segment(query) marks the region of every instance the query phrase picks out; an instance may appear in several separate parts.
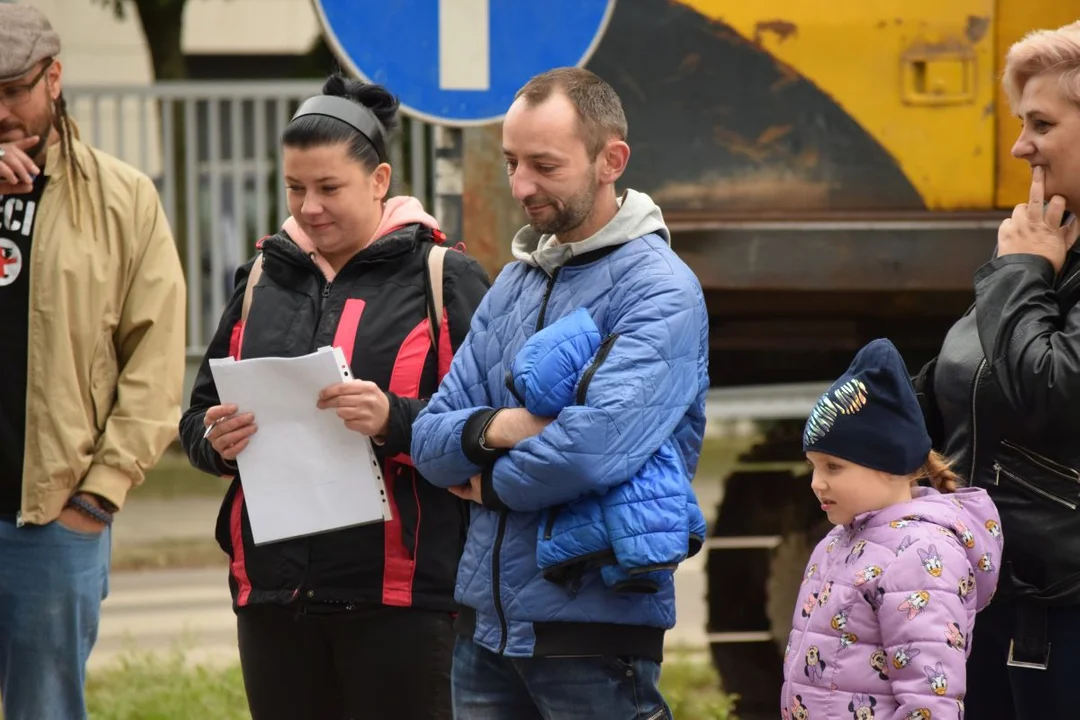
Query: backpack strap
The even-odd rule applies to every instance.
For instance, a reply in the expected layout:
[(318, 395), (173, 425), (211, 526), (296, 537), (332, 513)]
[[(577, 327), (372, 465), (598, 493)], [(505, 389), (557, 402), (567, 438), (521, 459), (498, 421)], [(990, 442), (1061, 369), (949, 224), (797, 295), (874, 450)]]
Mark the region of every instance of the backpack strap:
[(426, 260), (427, 270), (427, 284), (430, 291), (431, 303), (428, 304), (429, 322), (429, 334), (431, 345), (436, 350), (437, 366), (437, 376), (440, 382), (449, 368), (449, 359), (444, 354), (450, 351), (440, 343), (440, 325), (443, 315), (444, 302), (443, 291), (443, 274), (445, 255), (448, 249), (442, 245), (433, 244), (428, 251)]
[(438, 348), (439, 327), (443, 314), (444, 303), (443, 296), (443, 275), (444, 261), (447, 248), (437, 245), (432, 245), (427, 255), (427, 277), (428, 285), (431, 291), (432, 304), (429, 308), (429, 331), (433, 347)]
[(252, 301), (254, 287), (260, 279), (263, 267), (263, 256), (260, 252), (256, 257), (254, 261), (247, 280), (242, 304), (241, 323), (242, 325), (246, 323)]

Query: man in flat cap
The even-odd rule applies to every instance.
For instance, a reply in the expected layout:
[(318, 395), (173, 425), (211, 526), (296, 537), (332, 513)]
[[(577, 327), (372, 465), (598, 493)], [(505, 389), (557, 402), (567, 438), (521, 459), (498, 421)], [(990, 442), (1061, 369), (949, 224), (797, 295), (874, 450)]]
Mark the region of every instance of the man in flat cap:
[(107, 592), (112, 516), (173, 439), (178, 421), (183, 378), (185, 286), (178, 254), (154, 185), (147, 177), (114, 158), (82, 143), (62, 97), (60, 40), (43, 13), (28, 5), (0, 3), (0, 426), (0, 693), (6, 720), (75, 720), (86, 716), (83, 692), (85, 665), (96, 638), (101, 602)]

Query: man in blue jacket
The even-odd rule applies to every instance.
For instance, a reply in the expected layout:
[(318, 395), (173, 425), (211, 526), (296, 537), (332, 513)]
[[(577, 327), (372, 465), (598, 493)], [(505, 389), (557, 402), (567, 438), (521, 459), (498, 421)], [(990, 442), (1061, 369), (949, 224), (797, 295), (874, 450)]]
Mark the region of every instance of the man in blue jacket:
[[(674, 625), (674, 582), (669, 576), (653, 594), (617, 592), (593, 569), (569, 586), (546, 580), (536, 564), (537, 541), (561, 506), (588, 495), (600, 495), (631, 478), (668, 438), (674, 438), (689, 475), (696, 469), (704, 426), (704, 404), (708, 383), (708, 318), (699, 281), (673, 251), (660, 209), (645, 195), (628, 189), (620, 197), (614, 189), (629, 160), (626, 119), (618, 96), (604, 81), (584, 69), (560, 68), (535, 77), (519, 91), (504, 121), (503, 142), (511, 190), (531, 222), (513, 238), (514, 262), (505, 267), (473, 317), (471, 329), (438, 393), (414, 424), (411, 458), (425, 478), (475, 502), (455, 595), (461, 604), (452, 680), (456, 716), (471, 718), (663, 718), (670, 713), (657, 687), (665, 632)], [(581, 376), (574, 403), (552, 418), (536, 417), (520, 406), (507, 386), (507, 372), (518, 350), (534, 332), (582, 307), (589, 311), (605, 342)]]

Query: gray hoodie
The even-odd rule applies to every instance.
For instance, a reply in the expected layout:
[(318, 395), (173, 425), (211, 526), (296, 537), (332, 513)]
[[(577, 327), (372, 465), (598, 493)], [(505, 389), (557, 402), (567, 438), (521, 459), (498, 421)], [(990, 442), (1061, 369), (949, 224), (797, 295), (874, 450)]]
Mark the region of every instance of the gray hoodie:
[(528, 225), (517, 232), (512, 243), (512, 252), (515, 258), (533, 266), (539, 267), (550, 275), (573, 257), (599, 249), (623, 244), (643, 236), (654, 233), (663, 238), (670, 247), (671, 239), (660, 209), (648, 195), (628, 188), (618, 200), (620, 209), (610, 222), (593, 235), (581, 241), (567, 244), (558, 243), (555, 235), (540, 234)]

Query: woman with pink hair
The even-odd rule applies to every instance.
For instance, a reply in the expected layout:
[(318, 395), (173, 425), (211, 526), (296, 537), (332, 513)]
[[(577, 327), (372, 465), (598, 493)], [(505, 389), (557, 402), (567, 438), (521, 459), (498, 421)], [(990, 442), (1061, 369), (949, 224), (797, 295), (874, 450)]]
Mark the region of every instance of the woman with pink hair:
[(1005, 533), (1003, 556), (987, 560), (1001, 565), (997, 598), (979, 617), (973, 634), (966, 697), (960, 698), (970, 717), (982, 720), (1077, 717), (1075, 678), (1080, 676), (1080, 305), (1080, 247), (1074, 246), (1080, 227), (1073, 214), (1080, 211), (1080, 26), (1079, 22), (1056, 29), (1033, 32), (1009, 48), (1003, 78), (1004, 90), (1021, 128), (1011, 153), (1033, 168), (1029, 197), (999, 226), (996, 256), (974, 273), (975, 304), (948, 332), (938, 356), (914, 379), (934, 445), (972, 485), (987, 488), (1001, 514), (1001, 527), (986, 530)]

